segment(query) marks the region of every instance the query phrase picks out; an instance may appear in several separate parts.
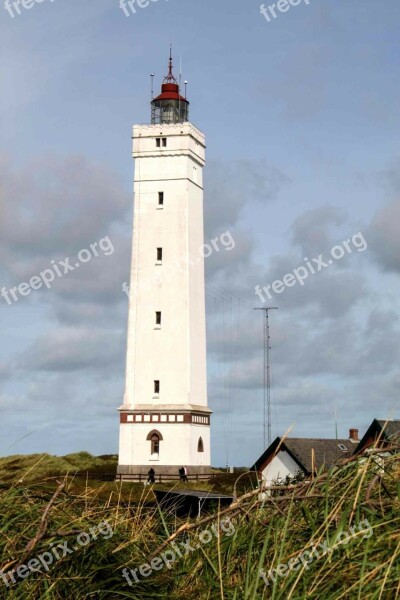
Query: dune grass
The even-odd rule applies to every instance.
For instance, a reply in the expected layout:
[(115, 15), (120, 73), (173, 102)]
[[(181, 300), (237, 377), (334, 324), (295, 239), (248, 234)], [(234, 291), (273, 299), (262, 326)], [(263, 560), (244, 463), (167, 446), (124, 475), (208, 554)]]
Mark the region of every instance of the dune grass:
[[(89, 482), (77, 489), (72, 476), (28, 484), (16, 481), (0, 489), (0, 543), (1, 567), (5, 573), (11, 573), (24, 558), (24, 563), (51, 550), (51, 544), (67, 542), (70, 553), (52, 562), (47, 571), (43, 568), (23, 579), (14, 574), (16, 583), (0, 581), (0, 597), (14, 600), (88, 598), (99, 600), (125, 598), (148, 600), (163, 598), (197, 600), (313, 599), (318, 600), (395, 600), (400, 597), (400, 459), (398, 454), (386, 458), (383, 478), (372, 455), (368, 460), (353, 460), (327, 473), (321, 473), (312, 481), (274, 490), (272, 495), (261, 497), (258, 490), (248, 491), (229, 508), (197, 521), (186, 521), (160, 511), (155, 503), (152, 488), (133, 484), (105, 483), (94, 486)], [(145, 564), (142, 575), (136, 570), (137, 583), (131, 576), (131, 587), (122, 576), (123, 568), (136, 569)], [(171, 560), (159, 559), (158, 568), (149, 573), (151, 560), (164, 555)], [(81, 533), (91, 536), (85, 546), (77, 542)], [(297, 562), (297, 569), (283, 571), (291, 559)], [(306, 554), (314, 547), (320, 548), (319, 556)], [(260, 569), (264, 569), (268, 585), (260, 575)], [(97, 531), (96, 539), (92, 539), (91, 531)], [(193, 550), (184, 553), (188, 543)]]
[(100, 476), (104, 474), (116, 472), (118, 459), (116, 455), (108, 455), (101, 457), (95, 457), (87, 452), (79, 452), (60, 457), (50, 455), (46, 453), (27, 455), (15, 455), (3, 458), (0, 458), (0, 483), (11, 483), (17, 481), (27, 483), (34, 482), (46, 477), (80, 474), (87, 472)]

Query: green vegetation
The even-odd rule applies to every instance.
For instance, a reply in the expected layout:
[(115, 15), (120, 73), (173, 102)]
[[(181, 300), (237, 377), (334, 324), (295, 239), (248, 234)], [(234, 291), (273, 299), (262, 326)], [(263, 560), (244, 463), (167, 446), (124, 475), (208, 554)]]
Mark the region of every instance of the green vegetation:
[[(8, 573), (51, 549), (50, 543), (67, 543), (71, 552), (24, 579), (14, 575), (17, 582), (7, 587), (0, 577), (0, 597), (14, 600), (109, 599), (128, 598), (138, 600), (167, 599), (178, 600), (256, 600), (266, 598), (285, 600), (396, 600), (400, 595), (400, 455), (385, 458), (384, 476), (372, 456), (367, 460), (352, 460), (328, 473), (320, 473), (314, 480), (276, 489), (262, 499), (257, 489), (250, 492), (255, 479), (244, 474), (236, 486), (238, 492), (248, 491), (222, 514), (204, 515), (200, 521), (185, 521), (163, 513), (157, 508), (151, 486), (82, 480), (78, 487), (73, 473), (54, 479), (46, 479), (52, 467), (46, 462), (46, 476), (41, 478), (32, 466), (39, 457), (21, 457), (24, 477), (15, 470), (9, 484), (0, 487), (0, 540), (1, 568)], [(172, 542), (181, 547), (186, 539), (194, 549), (161, 568), (155, 569), (129, 586), (121, 575), (124, 568), (135, 569), (173, 548)], [(267, 572), (289, 562), (319, 544), (330, 550), (324, 555), (308, 557), (296, 570), (288, 570), (280, 577), (274, 571), (267, 586), (260, 576), (260, 568)], [(89, 454), (82, 453), (61, 459), (79, 470), (93, 469)], [(220, 474), (214, 485), (232, 493), (235, 477)], [(88, 534), (102, 524), (101, 532), (84, 546), (76, 543), (81, 533)], [(2, 473), (11, 474), (14, 458), (0, 462)], [(221, 520), (228, 517), (232, 528), (228, 536), (221, 528)], [(105, 520), (114, 534), (106, 536)]]
[(45, 453), (41, 454), (25, 455), (15, 455), (4, 458), (0, 458), (0, 483), (10, 483), (20, 481), (24, 483), (28, 483), (37, 481), (47, 477), (69, 475), (83, 475), (89, 471), (91, 477), (100, 477), (107, 475), (111, 475), (116, 473), (118, 458), (116, 455), (107, 455), (99, 457), (95, 457), (87, 452), (80, 452), (61, 457), (53, 456)]

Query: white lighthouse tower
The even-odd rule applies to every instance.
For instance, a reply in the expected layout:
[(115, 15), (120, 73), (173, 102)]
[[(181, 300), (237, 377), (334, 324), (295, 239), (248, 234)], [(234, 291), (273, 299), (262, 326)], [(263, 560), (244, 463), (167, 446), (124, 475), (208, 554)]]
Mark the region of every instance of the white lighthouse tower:
[(203, 169), (205, 162), (205, 137), (189, 120), (189, 102), (182, 94), (173, 73), (172, 59), (170, 55), (169, 71), (163, 82), (161, 94), (151, 101), (152, 113), (151, 124), (133, 126), (133, 156), (135, 160), (133, 242), (126, 368), (126, 389), (123, 404), (120, 408), (120, 438), (118, 471), (120, 475), (146, 473), (152, 466), (156, 474), (177, 474), (180, 466), (187, 466), (188, 474), (210, 472), (210, 410), (207, 403), (205, 312), (203, 237)]

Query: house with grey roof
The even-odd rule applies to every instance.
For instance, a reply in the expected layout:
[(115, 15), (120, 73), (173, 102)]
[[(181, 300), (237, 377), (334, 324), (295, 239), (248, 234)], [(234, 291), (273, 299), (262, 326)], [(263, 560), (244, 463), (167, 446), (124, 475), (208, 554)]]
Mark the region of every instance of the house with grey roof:
[(263, 479), (266, 485), (270, 485), (293, 479), (299, 476), (309, 477), (322, 469), (328, 469), (339, 462), (352, 456), (359, 441), (357, 429), (350, 429), (349, 439), (298, 438), (277, 437), (256, 462), (251, 469), (258, 472), (260, 479)]
[(374, 419), (354, 451), (356, 455), (360, 454), (365, 452), (374, 447), (385, 449), (389, 447), (393, 447), (400, 446), (400, 420), (382, 420)]

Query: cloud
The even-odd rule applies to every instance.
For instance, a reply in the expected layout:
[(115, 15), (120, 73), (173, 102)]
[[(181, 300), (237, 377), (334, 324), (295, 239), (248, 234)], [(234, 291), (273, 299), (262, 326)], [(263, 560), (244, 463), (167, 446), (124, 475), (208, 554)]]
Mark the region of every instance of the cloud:
[(0, 382), (7, 380), (10, 376), (11, 372), (10, 366), (6, 364), (2, 363), (0, 363)]
[(297, 217), (291, 226), (292, 241), (294, 245), (299, 247), (303, 256), (317, 256), (328, 251), (339, 241), (333, 234), (333, 230), (346, 222), (346, 216), (343, 211), (331, 205), (326, 206), (321, 206), (305, 212), (301, 215)]
[(327, 44), (322, 45), (318, 43), (306, 42), (293, 53), (280, 54), (276, 77), (273, 86), (270, 80), (259, 82), (259, 93), (262, 97), (265, 104), (278, 107), (283, 117), (294, 121), (307, 120), (319, 113), (325, 106), (327, 100), (326, 91), (327, 83), (326, 76), (327, 68), (330, 58), (330, 52)]
[[(3, 275), (16, 284), (46, 267), (50, 259), (63, 259), (109, 234), (116, 251), (110, 256), (101, 256), (56, 281), (51, 290), (41, 290), (19, 304), (28, 313), (37, 303), (43, 310), (37, 329), (24, 341), (25, 346), (0, 367), (2, 386), (2, 408), (14, 422), (16, 435), (25, 434), (9, 407), (14, 401), (19, 410), (34, 403), (38, 412), (31, 429), (46, 421), (46, 439), (57, 445), (57, 435), (69, 433), (80, 447), (94, 418), (98, 431), (114, 429), (117, 440), (117, 421), (114, 411), (123, 397), (128, 299), (121, 289), (122, 281), (128, 281), (131, 250), (131, 200), (113, 175), (100, 166), (76, 158), (41, 160), (18, 170), (3, 162), (3, 179), (0, 209), (0, 250), (3, 257)], [(255, 233), (245, 225), (247, 212), (256, 215), (261, 202), (279, 203), (280, 192), (290, 179), (261, 160), (211, 164), (205, 202), (206, 242), (229, 230), (236, 243), (231, 251), (222, 248), (206, 259), (207, 287), (209, 384), (211, 406), (215, 413), (215, 431), (239, 441), (245, 432), (262, 431), (263, 370), (263, 318), (252, 309), (261, 305), (253, 290), (256, 284), (266, 285), (292, 271), (308, 258), (323, 254), (355, 232), (346, 213), (326, 204), (303, 213), (288, 224), (282, 252), (265, 256), (255, 245)], [(397, 315), (377, 306), (379, 299), (372, 294), (368, 273), (360, 269), (363, 254), (354, 252), (328, 268), (273, 299), (279, 309), (271, 318), (273, 377), (273, 399), (279, 411), (273, 423), (280, 434), (295, 420), (297, 435), (317, 427), (321, 436), (331, 430), (326, 422), (334, 404), (343, 405), (343, 420), (355, 425), (351, 410), (363, 404), (361, 389), (371, 387), (364, 399), (372, 412), (380, 386), (387, 390), (387, 406), (394, 402), (398, 382), (399, 342)], [(386, 216), (377, 215), (373, 231), (390, 240), (391, 254), (397, 252), (396, 242), (382, 225), (390, 227), (397, 213)], [(28, 447), (38, 448), (40, 434), (31, 435)], [(73, 425), (77, 410), (81, 416), (79, 428)], [(250, 455), (242, 464), (255, 460)]]
[(0, 241), (2, 250), (28, 260), (33, 256), (64, 255), (86, 247), (109, 232), (113, 225), (124, 222), (130, 205), (130, 199), (123, 191), (116, 177), (99, 165), (92, 164), (82, 157), (74, 156), (61, 159), (51, 155), (37, 159), (28, 165), (16, 171), (9, 162), (3, 160), (0, 164), (1, 185), (0, 192)]
[[(132, 201), (122, 188), (116, 177), (101, 166), (93, 164), (82, 157), (67, 157), (63, 159), (52, 156), (38, 158), (30, 164), (16, 169), (10, 162), (3, 159), (0, 164), (0, 254), (3, 258), (0, 271), (3, 281), (7, 281), (10, 287), (16, 286), (52, 266), (51, 261), (59, 261), (71, 256), (71, 264), (75, 266), (77, 253), (108, 236), (114, 249), (114, 253), (106, 255), (98, 249), (99, 256), (55, 280), (51, 290), (43, 289), (32, 294), (27, 301), (40, 296), (42, 301), (50, 303), (62, 300), (70, 303), (97, 304), (114, 304), (123, 300), (121, 286), (129, 272), (131, 241), (130, 237)], [(57, 314), (62, 319), (62, 312), (58, 308)]]
[(381, 266), (384, 271), (398, 273), (400, 272), (400, 237), (399, 233), (400, 213), (400, 198), (380, 209), (373, 218), (368, 231), (368, 237), (370, 241), (370, 246), (377, 262)]
[(240, 220), (243, 209), (253, 201), (271, 201), (277, 198), (280, 190), (291, 181), (283, 172), (272, 166), (264, 160), (257, 160), (241, 159), (229, 163), (221, 161), (210, 161), (206, 167), (205, 190), (205, 226), (206, 238), (217, 235), (223, 230), (234, 227)]
[(100, 373), (109, 372), (117, 366), (117, 371), (121, 372), (124, 355), (123, 338), (120, 334), (107, 330), (100, 330), (94, 331), (85, 327), (77, 328), (61, 328), (39, 338), (23, 353), (18, 362), (21, 369), (37, 372), (43, 371), (54, 372), (94, 371)]

